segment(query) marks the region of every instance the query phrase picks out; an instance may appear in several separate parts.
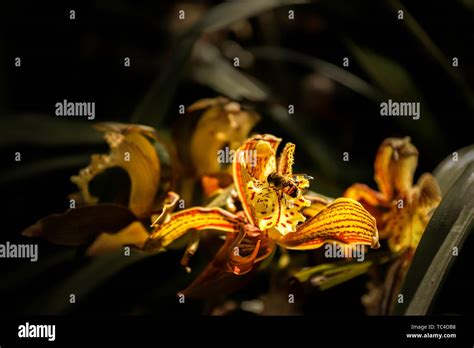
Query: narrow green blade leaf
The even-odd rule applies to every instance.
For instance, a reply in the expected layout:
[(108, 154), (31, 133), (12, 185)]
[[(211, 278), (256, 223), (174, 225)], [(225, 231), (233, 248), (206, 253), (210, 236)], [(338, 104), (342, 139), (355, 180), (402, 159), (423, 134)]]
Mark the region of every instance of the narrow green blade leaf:
[(4, 147), (19, 144), (30, 144), (46, 146), (90, 145), (91, 144), (98, 144), (103, 142), (103, 135), (92, 128), (92, 123), (68, 118), (62, 118), (54, 116), (30, 114), (24, 115), (16, 115), (13, 117), (4, 117), (0, 119), (0, 129), (4, 131), (0, 139), (0, 147)]
[(405, 279), (401, 292), (404, 296), (404, 303), (396, 303), (393, 312), (397, 315), (424, 315), (428, 313), (452, 265), (456, 258), (453, 254), (454, 247), (461, 249), (466, 238), (473, 229), (474, 203), (474, 163), (471, 163), (462, 174), (444, 197), (430, 221), (419, 244), (412, 263)]

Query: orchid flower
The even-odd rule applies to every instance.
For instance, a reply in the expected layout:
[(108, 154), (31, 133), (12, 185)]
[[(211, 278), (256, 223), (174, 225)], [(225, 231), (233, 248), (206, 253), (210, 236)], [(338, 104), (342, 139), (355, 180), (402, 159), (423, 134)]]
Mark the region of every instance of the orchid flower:
[[(61, 214), (54, 214), (44, 217), (24, 231), (23, 236), (40, 237), (57, 244), (68, 245), (89, 245), (85, 254), (92, 256), (114, 251), (128, 245), (140, 250), (149, 235), (149, 225), (160, 216), (168, 216), (175, 206), (179, 196), (170, 190), (178, 190), (186, 201), (191, 201), (189, 192), (193, 191), (195, 180), (201, 180), (204, 192), (209, 195), (220, 191), (222, 186), (227, 185), (232, 181), (231, 168), (223, 168), (215, 159), (215, 152), (226, 145), (233, 151), (247, 138), (248, 134), (259, 118), (256, 113), (242, 109), (238, 103), (219, 97), (219, 98), (199, 100), (187, 108), (188, 118), (195, 121), (184, 138), (176, 140), (180, 147), (159, 137), (155, 129), (149, 126), (111, 122), (96, 123), (93, 127), (102, 132), (110, 149), (108, 153), (92, 154), (90, 164), (71, 177), (71, 181), (78, 186), (79, 192), (70, 195), (70, 209)], [(114, 167), (122, 168), (127, 174), (130, 180), (130, 187), (113, 187), (115, 195), (110, 203), (103, 202), (91, 192), (91, 184), (97, 176)], [(192, 164), (189, 169), (182, 162)], [(206, 150), (199, 146), (205, 142)], [(165, 154), (162, 159), (159, 149)], [(128, 199), (124, 194), (130, 191)]]
[(390, 250), (395, 253), (401, 252), (409, 248), (415, 250), (434, 210), (441, 200), (440, 190), (435, 178), (429, 173), (422, 174), (415, 186), (413, 180), (418, 161), (418, 152), (415, 146), (411, 144), (409, 136), (404, 138), (388, 138), (383, 141), (378, 150), (375, 161), (375, 180), (379, 188), (378, 192), (363, 184), (354, 184), (345, 191), (344, 196), (361, 202), (363, 206), (375, 216), (381, 239), (387, 239)]
[(374, 248), (378, 248), (378, 234), (375, 218), (367, 212), (360, 203), (352, 199), (346, 198), (338, 198), (307, 220), (301, 212), (312, 204), (304, 196), (304, 191), (309, 185), (309, 177), (305, 175), (294, 175), (292, 171), (295, 145), (287, 144), (278, 159), (276, 155), (281, 139), (268, 134), (255, 136), (249, 139), (236, 151), (233, 163), (233, 176), (235, 189), (243, 209), (235, 214), (220, 208), (195, 207), (177, 212), (155, 225), (155, 229), (145, 244), (144, 250), (157, 250), (165, 248), (191, 230), (201, 231), (208, 229), (218, 230), (226, 233), (225, 243), (209, 266), (183, 293), (191, 293), (202, 284), (218, 279), (226, 272), (235, 275), (243, 275), (254, 269), (256, 264), (270, 255), (277, 244), (288, 249), (304, 250), (320, 248), (325, 242), (334, 242), (346, 245), (361, 244)]

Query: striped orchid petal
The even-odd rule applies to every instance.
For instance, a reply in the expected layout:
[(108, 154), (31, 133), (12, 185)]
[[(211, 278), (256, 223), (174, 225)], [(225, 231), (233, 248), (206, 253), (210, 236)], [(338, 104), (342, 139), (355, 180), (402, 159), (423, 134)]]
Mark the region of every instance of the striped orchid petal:
[(351, 199), (343, 198), (337, 199), (306, 222), (299, 226), (297, 230), (284, 236), (277, 241), (280, 245), (289, 249), (306, 250), (320, 248), (324, 243), (331, 242), (336, 242), (349, 245), (356, 244), (361, 244), (368, 245), (375, 249), (379, 246), (378, 239), (378, 233), (375, 219), (364, 209), (360, 203)]
[(200, 231), (200, 230), (211, 229), (234, 233), (239, 231), (241, 222), (238, 216), (219, 208), (207, 208), (197, 207), (180, 211), (171, 215), (169, 220), (160, 225), (156, 226), (145, 245), (145, 249), (153, 249), (166, 247), (192, 229)]

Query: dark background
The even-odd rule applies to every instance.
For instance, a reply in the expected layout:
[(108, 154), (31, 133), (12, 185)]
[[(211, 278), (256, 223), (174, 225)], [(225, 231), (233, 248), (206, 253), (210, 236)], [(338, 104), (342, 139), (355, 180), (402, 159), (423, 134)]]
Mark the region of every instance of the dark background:
[[(252, 65), (241, 70), (268, 85), (272, 93), (271, 102), (240, 101), (251, 108), (264, 111), (268, 104), (295, 105), (297, 112), (294, 122), (307, 132), (300, 136), (281, 126), (265, 113), (256, 131), (272, 133), (297, 144), (296, 162), (302, 170), (316, 174), (312, 189), (335, 197), (353, 182), (365, 182), (373, 187), (373, 161), (377, 147), (385, 137), (409, 135), (421, 154), (416, 175), (432, 170), (456, 149), (472, 144), (472, 119), (474, 104), (465, 96), (464, 87), (471, 93), (474, 82), (473, 36), (473, 7), (462, 1), (432, 1), (402, 2), (447, 58), (458, 57), (460, 64), (455, 73), (462, 82), (455, 79), (413, 37), (412, 33), (398, 22), (393, 10), (382, 1), (321, 1), (313, 4), (295, 6), (296, 20), (290, 23), (286, 17), (288, 7), (274, 9), (243, 21), (252, 33), (245, 35), (227, 28), (204, 37), (218, 47), (227, 40), (248, 47), (272, 45), (291, 49), (342, 67), (342, 57), (351, 57), (349, 71), (368, 82), (373, 79), (347, 47), (347, 39), (391, 59), (404, 69), (424, 98), (422, 110), (426, 104), (431, 112), (429, 125), (417, 121), (380, 117), (379, 105), (330, 79), (296, 64), (255, 59)], [(0, 110), (2, 126), (0, 136), (4, 137), (21, 129), (35, 132), (28, 123), (19, 122), (21, 115), (47, 115), (54, 119), (54, 104), (59, 101), (95, 101), (97, 122), (109, 120), (127, 122), (155, 79), (175, 62), (181, 37), (192, 24), (181, 25), (176, 19), (178, 9), (185, 8), (190, 18), (203, 16), (217, 1), (174, 2), (90, 1), (59, 3), (17, 1), (2, 5), (0, 40)], [(27, 135), (16, 142), (2, 143), (1, 152), (4, 173), (9, 179), (1, 183), (3, 207), (1, 240), (15, 240), (22, 230), (44, 216), (67, 209), (67, 194), (76, 190), (68, 179), (82, 164), (17, 177), (13, 153), (20, 150), (24, 164), (30, 164), (57, 156), (85, 155), (106, 149), (105, 145), (69, 143), (58, 146), (32, 143)], [(115, 276), (78, 305), (78, 313), (134, 313), (173, 312), (200, 313), (203, 304), (192, 304), (183, 308), (175, 304), (174, 291), (192, 279), (179, 268), (180, 253), (169, 253), (139, 263)], [(365, 291), (366, 277), (360, 277), (327, 293), (309, 296), (303, 312), (316, 315), (333, 313), (364, 314), (359, 298)], [(470, 259), (462, 252), (440, 297), (435, 313), (472, 313)], [(169, 101), (170, 105), (160, 124), (149, 123), (160, 130), (175, 127), (181, 120), (177, 110), (179, 104), (189, 105), (197, 99), (216, 96), (220, 93), (195, 81), (188, 73), (193, 63), (192, 59), (185, 67), (177, 89)], [(1, 298), (2, 312), (23, 311), (39, 295), (47, 297), (48, 286), (61, 280), (62, 275), (81, 263), (56, 266), (55, 270), (14, 292), (8, 291)], [(319, 150), (303, 146), (302, 137), (314, 138), (323, 144), (327, 162), (312, 163), (308, 154)], [(268, 286), (267, 275), (262, 275), (236, 297), (253, 298)], [(406, 85), (398, 85), (393, 72), (387, 70), (385, 77), (393, 82), (394, 97), (410, 95)], [(0, 266), (2, 280), (12, 277), (15, 261)], [(341, 162), (344, 150), (352, 156), (348, 163)], [(14, 59), (18, 55), (22, 60), (21, 68), (14, 68)], [(123, 67), (123, 57), (131, 57), (130, 68)], [(76, 10), (76, 20), (69, 20), (69, 9)], [(53, 246), (41, 245), (53, 254), (59, 251)], [(464, 250), (473, 250), (471, 239)], [(55, 135), (44, 132), (44, 139)]]

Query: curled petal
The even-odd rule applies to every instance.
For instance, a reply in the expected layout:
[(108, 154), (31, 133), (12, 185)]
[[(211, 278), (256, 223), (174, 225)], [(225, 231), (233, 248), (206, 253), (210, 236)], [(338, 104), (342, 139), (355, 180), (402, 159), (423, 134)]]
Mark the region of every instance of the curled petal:
[[(237, 149), (248, 136), (249, 132), (259, 120), (259, 116), (254, 112), (242, 110), (240, 104), (221, 97), (220, 98), (200, 100), (188, 107), (186, 111), (191, 112), (206, 109), (200, 117), (190, 141), (191, 157), (198, 176), (215, 174), (222, 171), (221, 164), (227, 161), (217, 161), (215, 155), (225, 151), (224, 147), (228, 146), (229, 150), (233, 151)], [(202, 144), (206, 144), (204, 150)]]
[(406, 206), (402, 209), (394, 207), (390, 213), (385, 217), (387, 221), (386, 230), (390, 232), (390, 238), (388, 242), (389, 247), (395, 254), (409, 248), (416, 249), (433, 212), (441, 200), (441, 196), (440, 189), (435, 179), (431, 174), (425, 173), (420, 178), (416, 186), (412, 189), (411, 198)]
[(253, 275), (259, 263), (270, 255), (274, 248), (274, 242), (259, 231), (253, 226), (249, 224), (242, 224), (239, 233), (227, 234), (225, 242), (215, 257), (191, 284), (184, 290), (181, 293), (187, 296), (198, 298), (209, 298), (217, 296), (223, 296), (234, 291), (245, 284)]
[(287, 143), (284, 148), (280, 156), (278, 163), (278, 172), (283, 175), (292, 176), (292, 168), (294, 161), (294, 157), (295, 145), (291, 143)]
[(320, 248), (325, 242), (338, 242), (344, 244), (361, 244), (368, 245), (376, 249), (379, 245), (378, 240), (378, 233), (375, 218), (364, 209), (361, 204), (351, 199), (343, 198), (339, 198), (330, 204), (316, 215), (297, 228), (296, 232), (289, 233), (278, 240), (278, 244), (290, 249), (297, 249), (302, 250)]
[[(231, 244), (228, 253), (228, 261), (226, 266), (226, 270), (233, 273), (237, 275), (241, 275), (246, 273), (250, 271), (255, 261), (260, 250), (261, 240), (257, 240), (253, 244), (251, 240), (247, 241), (246, 249), (244, 249), (244, 243), (241, 247), (242, 242), (246, 236), (245, 230), (241, 229), (240, 233)], [(241, 255), (242, 252), (248, 252), (248, 249), (250, 249), (250, 254), (246, 255)]]
[(109, 154), (93, 155), (90, 164), (79, 172), (79, 175), (71, 177), (71, 181), (77, 185), (81, 192), (83, 198), (86, 203), (93, 204), (98, 202), (98, 198), (91, 195), (89, 191), (89, 183), (95, 176), (109, 168), (114, 167), (121, 167), (128, 173), (131, 183), (131, 190), (129, 202), (129, 209), (138, 217), (144, 217), (149, 213), (152, 208), (158, 187), (160, 175), (160, 165), (157, 153), (153, 145), (147, 137), (153, 135), (153, 129), (149, 127), (136, 125), (123, 125), (115, 123), (102, 123), (97, 126), (98, 129), (105, 132), (105, 138), (111, 150)]
[(381, 205), (386, 204), (386, 197), (381, 193), (372, 189), (366, 185), (357, 183), (351, 186), (344, 192), (343, 197), (350, 198), (356, 200), (360, 202), (365, 206), (377, 206)]
[[(214, 258), (188, 287), (180, 292), (187, 297), (196, 298), (212, 298), (216, 296), (224, 296), (244, 286), (250, 279), (254, 272), (247, 272), (242, 275), (237, 275), (227, 269), (229, 251), (235, 239), (233, 238), (234, 234), (226, 236), (226, 240)], [(254, 267), (251, 271), (255, 271)]]
[(408, 136), (404, 138), (387, 138), (380, 146), (377, 153), (374, 166), (375, 172), (375, 179), (381, 192), (388, 201), (401, 194), (404, 195), (412, 188), (414, 174), (418, 161), (418, 152), (415, 146), (412, 145)]
[(163, 203), (163, 206), (161, 211), (160, 214), (156, 214), (152, 215), (153, 222), (151, 226), (152, 227), (154, 227), (162, 224), (165, 220), (169, 218), (169, 216), (173, 211), (179, 199), (179, 195), (173, 191), (169, 191)]
[(237, 275), (242, 275), (252, 270), (254, 264), (266, 258), (273, 251), (274, 242), (270, 239), (256, 227), (250, 224), (243, 224), (239, 233), (226, 237), (228, 238), (232, 238), (233, 240), (228, 251), (228, 262), (227, 260), (226, 270)]
[(192, 208), (180, 211), (171, 215), (169, 221), (157, 226), (145, 244), (145, 249), (159, 249), (167, 246), (182, 236), (191, 229), (197, 230), (212, 229), (228, 232), (238, 232), (241, 221), (237, 216), (222, 209), (218, 208), (199, 208)]
[(415, 187), (418, 204), (419, 208), (427, 211), (427, 213), (432, 211), (432, 209), (437, 207), (441, 200), (441, 191), (439, 186), (435, 178), (429, 173), (424, 173), (419, 179)]
[(281, 139), (275, 137), (267, 134), (265, 135), (257, 135), (248, 140), (236, 151), (233, 163), (233, 173), (235, 186), (244, 211), (247, 217), (248, 221), (255, 225), (254, 213), (250, 203), (247, 191), (247, 183), (253, 180), (258, 180), (262, 181), (266, 179), (270, 173), (276, 172), (277, 168), (275, 154)]

